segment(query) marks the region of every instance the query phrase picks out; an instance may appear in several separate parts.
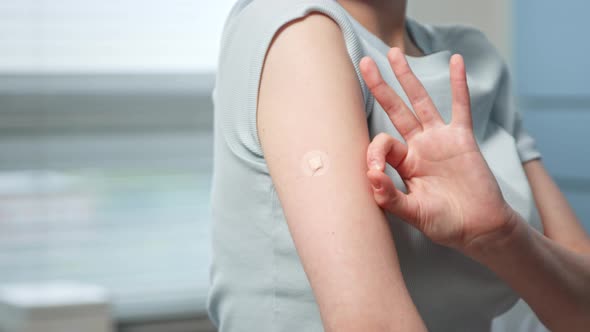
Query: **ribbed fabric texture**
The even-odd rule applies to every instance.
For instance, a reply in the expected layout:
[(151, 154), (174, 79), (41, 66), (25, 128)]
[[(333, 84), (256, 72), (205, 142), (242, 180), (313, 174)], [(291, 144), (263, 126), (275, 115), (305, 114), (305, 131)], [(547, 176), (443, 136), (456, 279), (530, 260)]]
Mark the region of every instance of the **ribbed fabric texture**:
[[(361, 78), (358, 63), (364, 54), (359, 41), (346, 15), (336, 1), (291, 0), (268, 1), (239, 1), (228, 19), (222, 40), (217, 87), (226, 87), (232, 90), (232, 97), (230, 101), (221, 101), (224, 107), (232, 110), (216, 115), (227, 117), (221, 120), (227, 141), (235, 152), (248, 159), (249, 154), (257, 157), (257, 162), (252, 166), (262, 171), (266, 170), (263, 159), (262, 150), (256, 132), (255, 117), (259, 82), (262, 68), (267, 49), (277, 30), (292, 20), (302, 17), (312, 11), (321, 12), (333, 18), (339, 25), (344, 35), (348, 52), (354, 64), (365, 99), (369, 100), (367, 87)], [(242, 73), (238, 78), (235, 72), (229, 75), (223, 74), (236, 69)]]
[[(218, 326), (220, 331), (258, 331), (262, 332), (323, 331), (317, 305), (288, 230), (287, 223), (265, 161), (256, 130), (256, 110), (259, 82), (264, 59), (272, 38), (282, 26), (313, 11), (319, 11), (331, 17), (340, 26), (365, 99), (366, 120), (371, 139), (382, 131), (401, 138), (380, 106), (369, 93), (360, 75), (358, 64), (363, 55), (370, 55), (376, 62), (385, 80), (407, 101), (385, 58), (390, 47), (368, 31), (333, 0), (238, 0), (227, 20), (222, 38), (218, 74), (213, 98), (215, 107), (214, 136), (214, 168), (212, 192), (212, 235), (213, 262), (211, 268), (211, 285), (208, 305), (210, 317)], [(530, 189), (521, 162), (541, 157), (533, 140), (524, 130), (519, 116), (512, 104), (506, 65), (484, 35), (474, 29), (460, 26), (442, 27), (427, 26), (408, 19), (407, 29), (419, 47), (427, 54), (422, 58), (409, 57), (409, 63), (428, 91), (443, 118), (450, 121), (451, 104), (448, 62), (452, 53), (461, 53), (465, 58), (473, 110), (474, 129), (483, 154), (495, 175), (508, 202), (535, 227), (541, 227)], [(454, 251), (434, 244), (413, 228), (392, 215), (388, 216), (407, 287), (430, 331), (488, 331), (492, 318), (506, 310), (517, 300), (516, 295), (487, 269)], [(405, 189), (403, 182), (395, 171), (389, 167), (386, 171), (400, 189)]]

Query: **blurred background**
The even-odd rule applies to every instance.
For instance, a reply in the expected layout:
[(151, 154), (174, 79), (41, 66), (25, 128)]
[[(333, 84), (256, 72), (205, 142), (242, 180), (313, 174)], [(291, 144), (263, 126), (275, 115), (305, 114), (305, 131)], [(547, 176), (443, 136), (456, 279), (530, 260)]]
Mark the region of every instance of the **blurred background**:
[[(235, 0), (132, 0), (110, 1), (86, 0), (0, 0), (0, 331), (17, 331), (28, 319), (42, 325), (40, 331), (65, 331), (66, 324), (79, 324), (81, 331), (213, 331), (205, 312), (209, 259), (209, 192), (212, 163), (212, 106), (210, 96), (214, 81), (219, 42), (224, 20)], [(426, 23), (466, 23), (481, 28), (511, 64), (518, 104), (530, 132), (536, 138), (545, 163), (590, 231), (590, 135), (584, 128), (590, 121), (590, 44), (584, 41), (590, 25), (586, 17), (590, 3), (584, 0), (536, 1), (409, 0), (409, 15)], [(515, 316), (522, 331), (542, 331), (525, 309)], [(508, 321), (496, 326), (507, 331)]]

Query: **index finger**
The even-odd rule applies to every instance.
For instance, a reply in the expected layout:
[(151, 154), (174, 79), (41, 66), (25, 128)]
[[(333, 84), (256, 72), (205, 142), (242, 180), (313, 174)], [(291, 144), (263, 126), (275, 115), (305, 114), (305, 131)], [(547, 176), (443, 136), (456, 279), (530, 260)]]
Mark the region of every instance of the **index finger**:
[(399, 96), (383, 79), (374, 61), (369, 57), (364, 57), (359, 64), (363, 78), (375, 98), (385, 111), (395, 127), (404, 139), (407, 141), (416, 133), (422, 131), (422, 126), (418, 120)]
[(443, 120), (428, 93), (418, 78), (414, 74), (407, 61), (404, 55), (399, 48), (392, 48), (387, 56), (393, 70), (400, 84), (408, 97), (411, 104), (419, 119), (424, 127), (434, 126), (444, 124)]

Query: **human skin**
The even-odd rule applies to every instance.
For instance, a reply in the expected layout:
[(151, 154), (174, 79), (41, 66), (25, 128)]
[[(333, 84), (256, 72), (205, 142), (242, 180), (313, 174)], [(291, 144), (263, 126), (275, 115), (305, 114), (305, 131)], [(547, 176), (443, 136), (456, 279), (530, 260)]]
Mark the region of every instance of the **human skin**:
[[(590, 242), (587, 235), (568, 202), (544, 167), (541, 160), (533, 160), (522, 164), (531, 187), (536, 204), (541, 217), (544, 233), (547, 237), (572, 250), (586, 252), (590, 251)], [(420, 56), (421, 52), (408, 35), (405, 26), (407, 0), (338, 0), (339, 4), (347, 10), (362, 25), (390, 46), (399, 48), (405, 55)]]
[(330, 17), (317, 13), (312, 13), (287, 25), (276, 34), (267, 54), (260, 84), (257, 114), (257, 129), (267, 165), (296, 249), (318, 305), (324, 330), (341, 332), (382, 331), (426, 331), (425, 326), (405, 286), (393, 240), (386, 217), (373, 198), (365, 161), (369, 138), (362, 93), (339, 26)]
[[(544, 235), (524, 225), (520, 217), (497, 201), (483, 203), (489, 213), (487, 223), (472, 229), (488, 230), (491, 224), (503, 224), (497, 219), (516, 220), (513, 235), (507, 245), (487, 252), (497, 252), (495, 256), (479, 255), (475, 252), (464, 252), (471, 256), (477, 255), (482, 263), (490, 267), (513, 286), (529, 304), (545, 324), (555, 330), (574, 330), (579, 319), (568, 320), (572, 317), (578, 317), (581, 309), (587, 316), (589, 297), (587, 286), (575, 288), (581, 285), (589, 285), (587, 268), (590, 264), (587, 258), (590, 252), (590, 239), (565, 198), (544, 167), (541, 160), (533, 160), (523, 164), (543, 225)], [(401, 49), (401, 53), (420, 57), (420, 51), (411, 41), (405, 32), (406, 0), (337, 0), (340, 4), (366, 28), (387, 44)], [(382, 136), (377, 136), (372, 143), (368, 153), (380, 145), (394, 145)], [(369, 171), (368, 175), (371, 180), (387, 180), (382, 174)], [(481, 188), (497, 188), (488, 180), (475, 185)], [(376, 201), (382, 202), (392, 198), (375, 192)], [(428, 206), (434, 211), (441, 208), (432, 202), (422, 204)], [(566, 271), (558, 271), (560, 262), (571, 268)], [(454, 246), (453, 241), (446, 237), (447, 244)], [(470, 202), (474, 197), (464, 197), (465, 202)], [(563, 287), (574, 287), (567, 290), (557, 291)], [(513, 269), (510, 259), (519, 269)], [(541, 266), (551, 272), (540, 271)], [(483, 248), (495, 248), (492, 244)], [(563, 327), (559, 323), (572, 325)], [(512, 272), (515, 276), (507, 276)], [(470, 237), (469, 233), (463, 237)]]
[[(451, 123), (445, 124), (425, 89), (412, 72), (402, 52), (393, 47), (388, 54), (388, 59), (395, 74), (408, 97), (416, 114), (415, 116), (398, 95), (383, 80), (374, 62), (369, 58), (364, 58), (360, 64), (362, 74), (372, 92), (406, 142), (405, 144), (386, 134), (377, 135), (367, 150), (368, 177), (372, 185), (375, 201), (383, 208), (414, 226), (435, 242), (455, 249), (488, 267), (520, 294), (547, 327), (553, 331), (586, 331), (590, 323), (590, 242), (583, 230), (562, 237), (563, 244), (535, 230), (505, 201), (494, 177), (478, 147), (473, 133), (469, 97), (464, 64), (461, 55), (454, 55), (449, 62), (453, 103)], [(540, 175), (542, 182), (533, 184), (533, 190), (548, 186), (548, 193), (536, 198), (537, 202), (549, 202), (554, 208), (565, 210), (559, 204), (568, 204), (565, 200), (554, 202), (557, 189), (550, 187), (551, 182), (540, 173), (528, 177), (534, 179)], [(386, 162), (397, 170), (408, 188), (407, 194), (396, 189), (391, 179), (383, 172)], [(562, 222), (564, 218), (556, 214), (541, 210), (542, 218), (555, 218)], [(544, 224), (553, 225), (556, 221), (543, 220)], [(537, 168), (532, 167), (532, 172), (542, 172)], [(565, 228), (569, 233), (574, 228)]]
[[(386, 217), (380, 208), (378, 194), (372, 191), (370, 182), (383, 174), (380, 170), (368, 171), (366, 160), (369, 142), (361, 91), (339, 27), (328, 17), (314, 13), (287, 25), (277, 33), (267, 54), (260, 84), (257, 114), (257, 130), (269, 170), (296, 248), (318, 304), (325, 331), (425, 331), (425, 327), (406, 289)], [(358, 21), (390, 45), (401, 47), (406, 54), (419, 55), (420, 51), (412, 43), (404, 29), (405, 1), (339, 1)], [(330, 170), (319, 176), (310, 176), (300, 167), (307, 152), (320, 150), (329, 156)], [(452, 229), (439, 232), (439, 240), (461, 248), (460, 233)], [(480, 235), (497, 229), (481, 220), (473, 224)], [(440, 211), (439, 218), (447, 217), (461, 208), (447, 209), (440, 204), (431, 204)], [(504, 226), (503, 214), (496, 214), (494, 222)], [(489, 265), (503, 265), (482, 254), (481, 262), (489, 258)], [(524, 241), (509, 241), (530, 248), (536, 247)], [(513, 214), (507, 209), (504, 217), (512, 220)], [(572, 231), (564, 238), (573, 239), (576, 232)], [(533, 254), (538, 261), (546, 256)], [(501, 204), (494, 199), (488, 204)], [(559, 221), (567, 227), (569, 221)]]

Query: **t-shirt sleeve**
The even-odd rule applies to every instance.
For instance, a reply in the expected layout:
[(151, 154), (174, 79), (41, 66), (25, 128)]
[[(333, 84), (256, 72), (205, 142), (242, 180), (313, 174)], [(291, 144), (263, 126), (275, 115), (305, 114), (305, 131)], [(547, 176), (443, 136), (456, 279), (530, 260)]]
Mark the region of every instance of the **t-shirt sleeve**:
[(364, 49), (343, 9), (335, 0), (291, 0), (287, 1), (269, 0), (253, 0), (251, 1), (240, 1), (226, 22), (222, 39), (217, 73), (214, 99), (216, 128), (222, 131), (224, 139), (232, 151), (240, 158), (264, 163), (262, 150), (257, 133), (256, 114), (260, 81), (264, 60), (273, 38), (282, 27), (292, 21), (303, 17), (313, 12), (320, 12), (332, 18), (339, 26), (342, 31), (348, 53), (355, 70), (364, 99), (366, 116), (369, 115), (370, 94), (360, 73), (359, 62), (365, 53)]
[(502, 60), (501, 70), (501, 74), (498, 86), (498, 90), (492, 111), (492, 119), (495, 121), (514, 137), (518, 154), (522, 163), (532, 160), (541, 158), (541, 154), (537, 148), (534, 139), (526, 130), (523, 125), (522, 115), (515, 105), (514, 97), (512, 93), (510, 76), (507, 65)]

